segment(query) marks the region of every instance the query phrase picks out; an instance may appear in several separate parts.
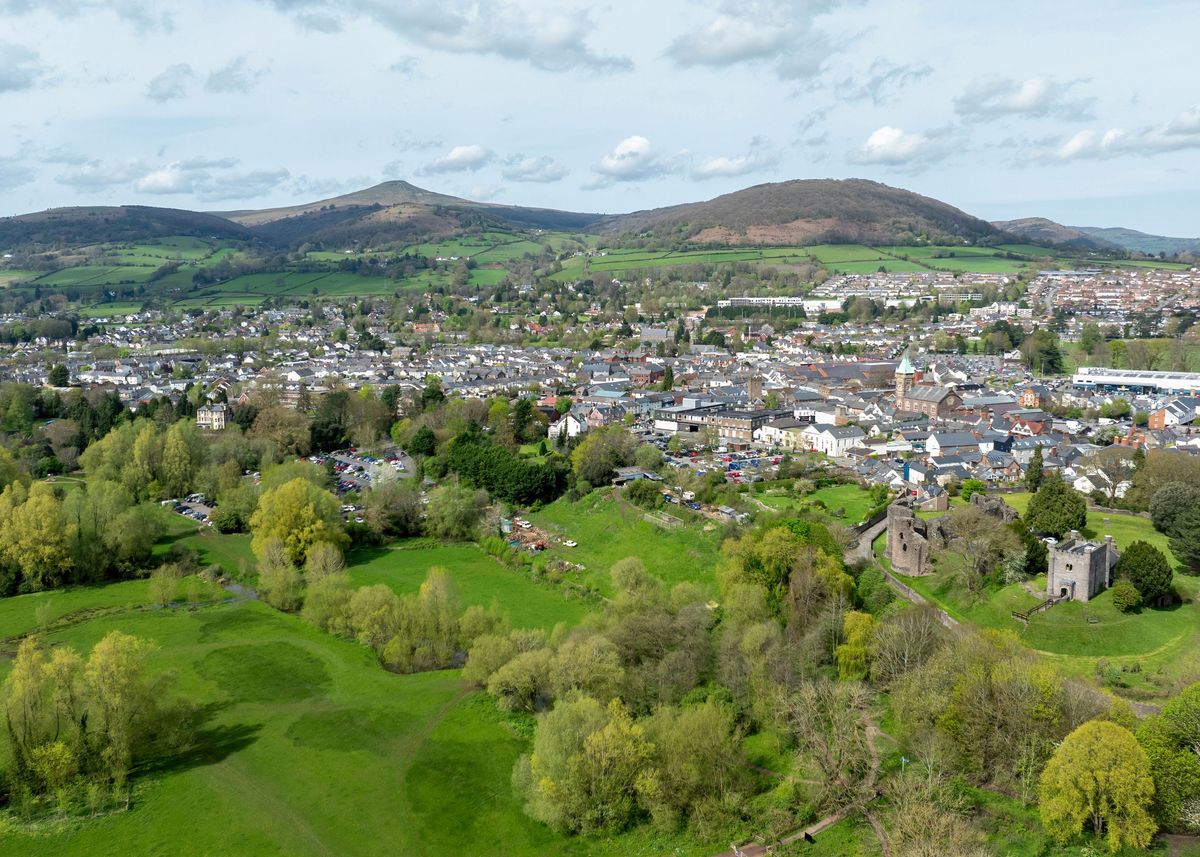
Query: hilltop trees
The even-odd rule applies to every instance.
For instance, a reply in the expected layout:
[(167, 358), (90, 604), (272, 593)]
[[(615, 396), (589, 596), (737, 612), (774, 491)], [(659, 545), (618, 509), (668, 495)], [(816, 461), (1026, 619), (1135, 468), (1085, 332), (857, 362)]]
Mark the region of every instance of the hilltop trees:
[(1064, 843), (1080, 834), (1087, 823), (1097, 835), (1104, 834), (1111, 851), (1115, 853), (1125, 846), (1146, 848), (1157, 828), (1149, 812), (1154, 789), (1149, 759), (1132, 734), (1125, 728), (1110, 722), (1092, 721), (1084, 724), (1067, 736), (1051, 758), (1042, 775), (1040, 785), (1040, 804), (1043, 821), (1055, 839)]
[(1163, 706), (1161, 713), (1148, 717), (1137, 727), (1137, 739), (1149, 758), (1154, 785), (1153, 812), (1160, 825), (1168, 830), (1177, 831), (1197, 828), (1195, 810), (1200, 797), (1200, 756), (1195, 752), (1200, 743), (1200, 684), (1193, 684)]
[(1176, 523), (1188, 509), (1200, 506), (1200, 486), (1177, 481), (1166, 483), (1154, 493), (1149, 505), (1150, 515), (1155, 528), (1168, 535), (1173, 535)]

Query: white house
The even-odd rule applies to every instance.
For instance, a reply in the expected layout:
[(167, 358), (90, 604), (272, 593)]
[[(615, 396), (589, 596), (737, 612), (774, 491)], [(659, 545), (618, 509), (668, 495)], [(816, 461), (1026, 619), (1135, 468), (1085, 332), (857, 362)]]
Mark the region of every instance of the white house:
[(848, 426), (844, 427), (811, 425), (802, 430), (803, 443), (806, 448), (821, 452), (832, 457), (843, 457), (849, 449), (861, 442), (867, 435), (857, 426)]

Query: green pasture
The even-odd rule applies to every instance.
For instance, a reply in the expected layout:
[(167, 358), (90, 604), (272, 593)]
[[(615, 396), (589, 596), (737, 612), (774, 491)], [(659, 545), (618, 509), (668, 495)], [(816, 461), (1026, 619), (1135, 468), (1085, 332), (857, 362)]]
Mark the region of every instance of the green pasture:
[(138, 772), (130, 809), (106, 817), (0, 833), (0, 852), (32, 857), (118, 857), (141, 854), (325, 857), (388, 854), (453, 855), (615, 855), (707, 857), (723, 845), (652, 833), (649, 827), (611, 838), (566, 838), (526, 817), (511, 786), (511, 769), (518, 755), (528, 750), (529, 721), (499, 714), (492, 700), (464, 684), (457, 670), (400, 676), (384, 671), (367, 648), (333, 637), (257, 602), (244, 601), (197, 609), (145, 610), (103, 614), (47, 633), (48, 642), (85, 652), (112, 629), (154, 642), (150, 670), (174, 673), (176, 693), (198, 705), (193, 750), (151, 771)]
[(402, 542), (381, 548), (356, 551), (346, 558), (352, 582), (356, 587), (384, 583), (399, 594), (416, 593), (430, 568), (440, 566), (449, 571), (464, 606), (477, 605), (486, 607), (496, 603), (508, 614), (514, 626), (550, 629), (561, 621), (573, 626), (592, 608), (583, 601), (568, 598), (562, 589), (553, 585), (535, 583), (525, 571), (508, 568), (472, 544), (452, 545), (430, 545), (422, 541), (408, 543)]
[[(690, 520), (678, 529), (661, 528), (645, 520), (644, 511), (613, 496), (611, 490), (598, 490), (573, 503), (563, 498), (537, 512), (529, 514), (529, 519), (552, 535), (579, 542), (575, 549), (552, 543), (544, 556), (584, 565), (585, 569), (578, 577), (607, 594), (612, 592), (609, 571), (613, 564), (627, 557), (639, 557), (650, 573), (660, 578), (669, 586), (685, 581), (694, 581), (716, 592), (714, 569), (718, 560), (723, 528), (706, 519)], [(676, 507), (667, 507), (667, 514), (681, 514)]]

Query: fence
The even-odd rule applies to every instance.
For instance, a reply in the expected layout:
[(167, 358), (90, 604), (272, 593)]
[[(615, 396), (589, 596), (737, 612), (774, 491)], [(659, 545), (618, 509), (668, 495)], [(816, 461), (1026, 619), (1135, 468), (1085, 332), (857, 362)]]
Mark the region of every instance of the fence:
[(1049, 598), (1025, 612), (1017, 611), (1012, 611), (1012, 617), (1027, 623), (1030, 617), (1049, 609), (1057, 603), (1057, 599), (1053, 598)]

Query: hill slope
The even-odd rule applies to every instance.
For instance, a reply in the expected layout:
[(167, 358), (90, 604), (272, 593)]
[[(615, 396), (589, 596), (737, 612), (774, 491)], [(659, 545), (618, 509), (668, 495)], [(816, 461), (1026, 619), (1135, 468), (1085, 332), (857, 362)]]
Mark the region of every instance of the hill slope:
[(306, 242), (338, 244), (355, 243), (374, 245), (452, 235), (467, 228), (529, 229), (573, 230), (586, 228), (597, 221), (601, 215), (475, 202), (422, 189), (404, 181), (391, 181), (349, 194), (301, 205), (273, 209), (223, 212), (218, 215), (247, 227), (260, 237), (275, 243), (295, 245)]
[(904, 244), (921, 237), (936, 243), (1002, 239), (1000, 231), (990, 224), (938, 200), (876, 182), (857, 179), (838, 180), (800, 180), (760, 185), (705, 201), (604, 218), (594, 229), (605, 234), (648, 233), (659, 237), (717, 244), (790, 244), (852, 242)]
[(34, 245), (52, 247), (75, 246), (114, 241), (133, 241), (177, 235), (248, 240), (254, 236), (245, 227), (218, 216), (183, 210), (142, 206), (96, 206), (92, 207), (65, 207), (0, 219), (0, 248), (14, 248)]
[(1156, 235), (1119, 227), (1084, 227), (1073, 228), (1090, 236), (1129, 251), (1153, 255), (1164, 253), (1169, 256), (1185, 252), (1200, 253), (1200, 238), (1179, 238)]
[(1013, 220), (992, 222), (993, 226), (1026, 241), (1047, 246), (1054, 246), (1086, 251), (1108, 251), (1122, 249), (1115, 244), (1076, 228), (1063, 225), (1045, 218), (1032, 217)]

